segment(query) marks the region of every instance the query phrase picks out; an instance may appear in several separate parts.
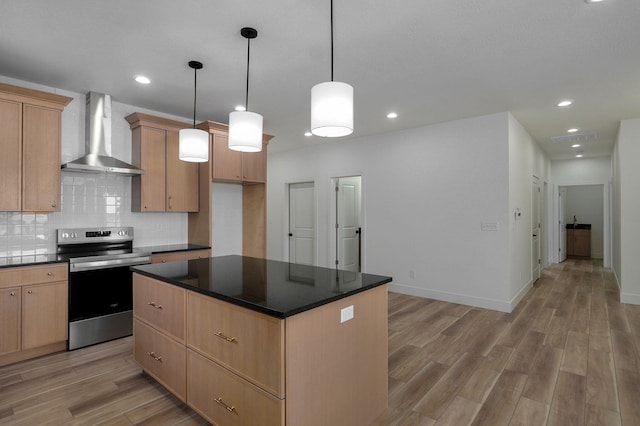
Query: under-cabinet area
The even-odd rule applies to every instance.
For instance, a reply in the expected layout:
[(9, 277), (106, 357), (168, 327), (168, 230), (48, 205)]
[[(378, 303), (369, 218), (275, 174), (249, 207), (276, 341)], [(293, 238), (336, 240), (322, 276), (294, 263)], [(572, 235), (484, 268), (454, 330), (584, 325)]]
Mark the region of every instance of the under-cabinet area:
[(591, 257), (591, 224), (566, 224), (566, 249), (568, 257), (579, 258), (583, 258), (587, 259)]
[(315, 287), (287, 275), (288, 263), (238, 256), (221, 257), (134, 267), (134, 359), (149, 374), (206, 419), (219, 425), (293, 425), (368, 424), (387, 407), (387, 284), (391, 278), (365, 274), (345, 275), (345, 271), (311, 267), (316, 280)]

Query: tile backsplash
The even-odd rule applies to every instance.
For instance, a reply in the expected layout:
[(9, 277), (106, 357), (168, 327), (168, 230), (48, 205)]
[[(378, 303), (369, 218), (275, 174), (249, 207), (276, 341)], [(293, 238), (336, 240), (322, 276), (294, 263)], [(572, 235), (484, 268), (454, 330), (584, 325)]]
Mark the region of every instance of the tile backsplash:
[(69, 228), (111, 226), (134, 226), (134, 246), (140, 246), (187, 243), (187, 213), (139, 213), (131, 212), (131, 177), (105, 174), (88, 174), (69, 172), (62, 172), (61, 211), (48, 214), (12, 212), (0, 212), (0, 257), (56, 253), (56, 232), (58, 228)]

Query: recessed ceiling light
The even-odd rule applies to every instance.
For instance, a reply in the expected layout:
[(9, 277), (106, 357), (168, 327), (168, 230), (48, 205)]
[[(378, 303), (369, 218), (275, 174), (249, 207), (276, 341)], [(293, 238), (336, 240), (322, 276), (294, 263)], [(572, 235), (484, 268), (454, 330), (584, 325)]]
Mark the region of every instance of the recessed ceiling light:
[(135, 77), (135, 81), (141, 84), (150, 84), (151, 82), (151, 80), (147, 77), (140, 75), (139, 75)]
[(304, 136), (308, 137), (312, 136), (312, 133), (310, 131), (306, 131), (304, 134)]
[(590, 3), (597, 3), (605, 1), (603, 0), (585, 0), (585, 2), (589, 4)]
[(571, 128), (566, 131), (569, 133), (574, 133), (578, 131), (580, 129), (576, 128)]
[(387, 114), (386, 117), (391, 119), (399, 117), (398, 116), (398, 114), (394, 112), (391, 112)]
[(235, 107), (235, 111), (246, 111), (246, 107), (242, 105), (239, 105)]
[(576, 158), (582, 158), (583, 156), (583, 154), (578, 154), (577, 153)]
[(578, 148), (582, 145), (578, 144), (574, 144), (573, 143), (572, 148)]
[(558, 103), (557, 106), (562, 107), (570, 106), (573, 102), (574, 101), (569, 100), (565, 100)]

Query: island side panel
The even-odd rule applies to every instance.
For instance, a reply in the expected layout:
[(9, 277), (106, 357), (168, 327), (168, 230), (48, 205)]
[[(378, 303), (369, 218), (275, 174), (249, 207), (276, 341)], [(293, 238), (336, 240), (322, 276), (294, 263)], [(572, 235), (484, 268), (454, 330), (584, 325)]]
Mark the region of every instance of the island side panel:
[[(387, 285), (383, 285), (287, 318), (285, 326), (286, 338), (286, 425), (369, 425), (388, 405), (388, 304)], [(341, 323), (341, 310), (353, 306), (354, 318)]]

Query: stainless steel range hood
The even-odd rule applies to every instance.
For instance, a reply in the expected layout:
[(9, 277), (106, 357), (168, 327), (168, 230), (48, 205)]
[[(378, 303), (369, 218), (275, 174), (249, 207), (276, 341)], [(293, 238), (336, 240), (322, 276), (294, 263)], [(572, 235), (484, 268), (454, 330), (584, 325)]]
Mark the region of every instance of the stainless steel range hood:
[(132, 176), (144, 174), (144, 170), (115, 158), (110, 155), (111, 147), (111, 96), (90, 91), (86, 96), (85, 137), (86, 155), (61, 166), (62, 171), (67, 171), (91, 173), (111, 173)]

